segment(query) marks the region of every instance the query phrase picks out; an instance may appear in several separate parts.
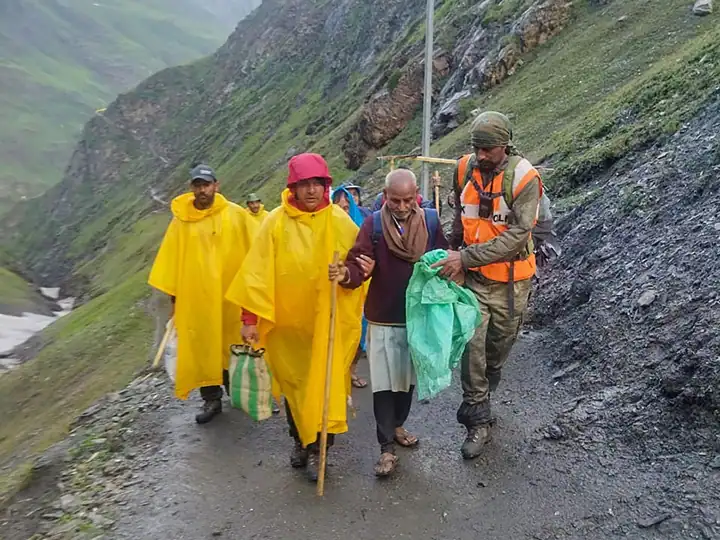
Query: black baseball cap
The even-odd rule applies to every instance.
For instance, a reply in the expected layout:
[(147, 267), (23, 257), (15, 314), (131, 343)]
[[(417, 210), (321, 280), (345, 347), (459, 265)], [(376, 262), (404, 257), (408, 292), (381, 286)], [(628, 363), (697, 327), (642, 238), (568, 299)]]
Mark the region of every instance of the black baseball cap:
[(207, 182), (216, 182), (217, 179), (214, 172), (210, 167), (206, 165), (201, 164), (194, 167), (191, 171), (191, 181), (198, 180), (203, 180)]

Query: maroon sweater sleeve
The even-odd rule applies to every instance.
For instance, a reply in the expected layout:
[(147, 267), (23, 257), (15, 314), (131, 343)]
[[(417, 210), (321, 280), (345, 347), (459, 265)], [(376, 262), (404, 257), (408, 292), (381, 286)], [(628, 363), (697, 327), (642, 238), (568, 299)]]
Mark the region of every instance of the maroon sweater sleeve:
[(345, 288), (352, 289), (360, 287), (366, 279), (362, 269), (357, 261), (357, 257), (363, 255), (375, 259), (374, 248), (372, 240), (373, 217), (371, 213), (364, 221), (357, 236), (355, 244), (348, 253), (345, 264), (349, 271), (349, 281), (340, 285)]

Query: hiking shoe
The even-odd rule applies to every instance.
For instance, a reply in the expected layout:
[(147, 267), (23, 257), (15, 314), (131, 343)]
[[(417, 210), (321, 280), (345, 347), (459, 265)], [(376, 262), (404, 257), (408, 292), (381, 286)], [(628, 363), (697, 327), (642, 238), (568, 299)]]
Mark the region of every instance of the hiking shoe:
[(492, 438), (490, 431), (490, 425), (486, 424), (467, 429), (469, 430), (466, 439), (461, 448), (462, 457), (467, 460), (477, 458), (482, 452), (484, 445), (490, 442)]
[(308, 452), (306, 473), (308, 478), (311, 482), (316, 482), (318, 481), (320, 462), (320, 457), (319, 452), (313, 451)]
[(301, 442), (296, 441), (293, 449), (290, 456), (290, 461), (291, 467), (297, 469), (306, 467), (308, 463), (308, 450), (302, 446)]
[(201, 412), (196, 415), (195, 419), (198, 424), (204, 424), (210, 422), (214, 417), (222, 412), (222, 403), (220, 399), (216, 400), (211, 400), (205, 401)]

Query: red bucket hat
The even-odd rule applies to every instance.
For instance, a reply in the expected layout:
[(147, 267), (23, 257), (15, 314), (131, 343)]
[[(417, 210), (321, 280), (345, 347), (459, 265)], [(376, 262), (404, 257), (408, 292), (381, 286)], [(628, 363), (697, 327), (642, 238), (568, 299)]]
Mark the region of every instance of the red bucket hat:
[(326, 185), (329, 186), (332, 182), (332, 178), (327, 164), (323, 157), (318, 154), (312, 153), (304, 153), (295, 156), (290, 159), (288, 163), (288, 167), (289, 171), (287, 185), (290, 186), (300, 181), (315, 178), (321, 178), (326, 180)]

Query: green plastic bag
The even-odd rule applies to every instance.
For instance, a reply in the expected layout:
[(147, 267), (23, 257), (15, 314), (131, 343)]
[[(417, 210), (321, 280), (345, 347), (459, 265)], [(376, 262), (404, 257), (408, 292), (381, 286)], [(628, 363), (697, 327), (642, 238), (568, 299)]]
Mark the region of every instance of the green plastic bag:
[(406, 303), (407, 334), (411, 358), (416, 372), (418, 396), (420, 400), (434, 397), (451, 384), (452, 371), (459, 363), (466, 345), (472, 337), (482, 318), (477, 300), (472, 292), (438, 275), (439, 269), (430, 269), (431, 265), (447, 257), (447, 252), (443, 250), (435, 250), (425, 254), (415, 265), (407, 290)]
[(230, 400), (232, 407), (242, 409), (255, 421), (262, 421), (272, 416), (272, 398), (271, 387), (272, 381), (270, 372), (264, 359), (264, 349), (254, 350), (250, 347), (245, 345), (233, 345), (231, 349), (231, 354), (229, 370)]

